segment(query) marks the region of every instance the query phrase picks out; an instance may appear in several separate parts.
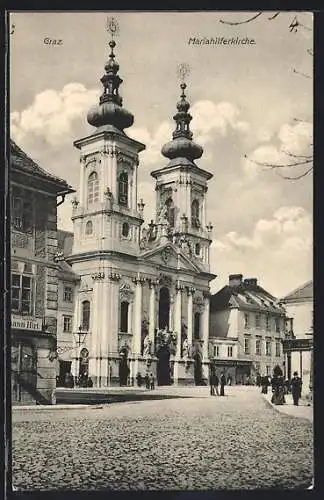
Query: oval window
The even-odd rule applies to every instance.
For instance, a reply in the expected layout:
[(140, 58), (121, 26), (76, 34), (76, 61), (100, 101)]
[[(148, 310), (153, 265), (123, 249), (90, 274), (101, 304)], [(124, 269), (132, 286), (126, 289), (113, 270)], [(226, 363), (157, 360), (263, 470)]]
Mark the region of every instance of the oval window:
[(128, 237), (129, 233), (129, 224), (126, 222), (124, 222), (122, 226), (122, 233), (123, 237)]

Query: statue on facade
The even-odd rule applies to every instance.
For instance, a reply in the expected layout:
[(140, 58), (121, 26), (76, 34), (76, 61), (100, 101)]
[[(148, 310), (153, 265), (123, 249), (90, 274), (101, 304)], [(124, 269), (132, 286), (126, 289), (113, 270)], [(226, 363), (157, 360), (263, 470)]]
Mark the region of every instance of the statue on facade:
[(143, 356), (149, 356), (151, 353), (151, 347), (152, 343), (151, 338), (150, 340), (148, 333), (144, 339), (144, 345)]
[(189, 357), (190, 352), (189, 351), (189, 344), (187, 339), (186, 337), (183, 341), (182, 348), (182, 356), (185, 358)]
[(168, 210), (166, 205), (163, 205), (160, 210), (158, 214), (158, 223), (161, 224), (168, 224)]
[(104, 193), (105, 198), (107, 207), (109, 209), (113, 208), (112, 207), (113, 199), (113, 195), (109, 188), (110, 187), (107, 187)]
[(187, 255), (191, 256), (192, 254), (192, 252), (191, 248), (190, 243), (185, 236), (181, 236), (179, 240), (179, 246), (182, 251)]
[(149, 238), (149, 230), (146, 228), (142, 228), (141, 233), (141, 237), (139, 245), (140, 245), (140, 249), (143, 250), (147, 249)]

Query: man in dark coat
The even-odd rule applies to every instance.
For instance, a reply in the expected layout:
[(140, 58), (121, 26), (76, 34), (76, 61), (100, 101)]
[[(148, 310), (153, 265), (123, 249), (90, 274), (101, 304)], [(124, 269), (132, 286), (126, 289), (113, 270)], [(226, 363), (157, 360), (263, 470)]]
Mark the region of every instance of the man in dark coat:
[(212, 396), (219, 395), (218, 390), (219, 379), (214, 371), (212, 371), (210, 377), (210, 395)]
[(224, 392), (224, 388), (226, 383), (226, 379), (224, 374), (222, 371), (220, 379), (220, 396), (224, 396), (225, 395)]
[(293, 377), (291, 381), (291, 389), (293, 400), (295, 406), (298, 406), (300, 397), (301, 397), (302, 383), (302, 381), (300, 377), (298, 377), (298, 373), (296, 372), (294, 372)]

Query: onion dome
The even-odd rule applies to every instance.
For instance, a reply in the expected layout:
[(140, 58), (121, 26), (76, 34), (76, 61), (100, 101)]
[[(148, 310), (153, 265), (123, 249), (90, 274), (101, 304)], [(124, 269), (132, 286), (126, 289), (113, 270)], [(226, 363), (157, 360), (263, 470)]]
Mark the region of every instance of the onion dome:
[(100, 97), (99, 104), (92, 107), (89, 111), (87, 116), (87, 120), (89, 124), (98, 128), (105, 125), (111, 125), (121, 131), (125, 128), (130, 127), (134, 121), (134, 116), (122, 106), (122, 98), (119, 94), (119, 87), (123, 80), (118, 76), (119, 65), (115, 58), (113, 50), (116, 45), (115, 41), (111, 40), (109, 44), (111, 51), (109, 59), (105, 65), (105, 74), (101, 79), (104, 89), (103, 93)]
[(178, 111), (173, 118), (176, 123), (176, 128), (172, 135), (174, 139), (163, 146), (161, 151), (164, 156), (170, 159), (181, 158), (185, 158), (192, 162), (192, 161), (201, 157), (204, 149), (192, 140), (193, 135), (190, 129), (189, 125), (193, 117), (188, 112), (190, 108), (190, 105), (186, 99), (184, 91), (186, 88), (186, 84), (182, 83), (180, 87), (182, 91), (180, 98), (177, 104), (177, 109)]

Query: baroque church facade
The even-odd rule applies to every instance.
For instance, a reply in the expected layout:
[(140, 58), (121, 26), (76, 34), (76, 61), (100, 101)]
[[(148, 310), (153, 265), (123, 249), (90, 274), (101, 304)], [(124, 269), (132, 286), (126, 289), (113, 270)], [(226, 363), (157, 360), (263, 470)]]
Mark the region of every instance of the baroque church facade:
[(73, 200), (73, 249), (67, 261), (80, 279), (75, 291), (75, 304), (73, 330), (79, 332), (80, 341), (73, 351), (72, 374), (76, 377), (85, 373), (91, 378), (95, 387), (132, 383), (139, 374), (153, 373), (159, 385), (178, 384), (200, 384), (207, 380), (209, 365), (209, 323), (210, 281), (216, 277), (210, 272), (209, 255), (212, 227), (206, 218), (206, 195), (212, 174), (198, 167), (195, 161), (202, 156), (203, 149), (193, 141), (190, 123), (189, 105), (184, 92), (187, 84), (181, 83), (181, 94), (174, 117), (175, 125), (172, 140), (162, 147), (162, 154), (166, 159), (151, 175), (155, 181), (156, 201), (156, 217), (145, 228), (143, 215), (144, 205), (143, 200), (138, 200), (138, 170), (140, 166), (140, 154), (146, 146), (130, 137), (123, 131), (133, 124), (134, 116), (123, 107), (119, 87), (122, 82), (114, 52), (115, 44), (113, 39), (109, 44), (111, 50), (102, 79), (103, 91), (98, 104), (89, 110), (86, 120), (95, 128), (91, 134), (74, 142), (74, 146), (80, 150), (80, 174), (79, 199)]

